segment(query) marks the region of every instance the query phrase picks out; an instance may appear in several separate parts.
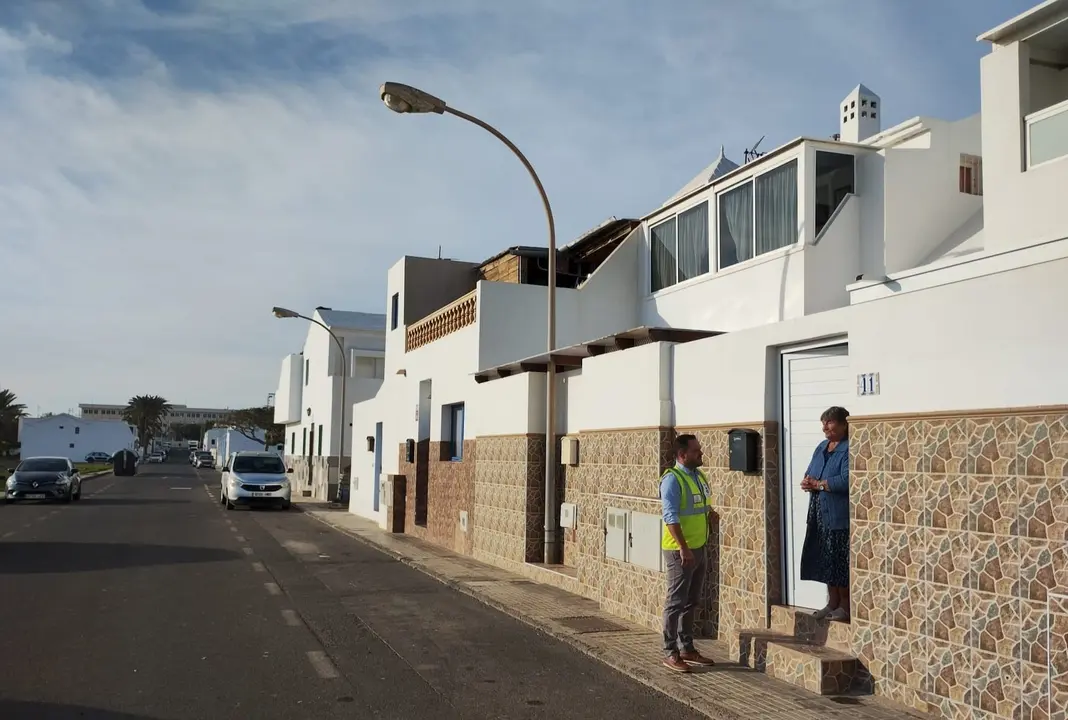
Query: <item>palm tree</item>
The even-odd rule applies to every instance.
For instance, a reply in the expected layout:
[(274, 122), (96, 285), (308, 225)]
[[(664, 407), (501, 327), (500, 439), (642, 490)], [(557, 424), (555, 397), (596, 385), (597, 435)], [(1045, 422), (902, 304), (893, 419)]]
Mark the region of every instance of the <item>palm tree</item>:
[(122, 415), (123, 419), (136, 428), (139, 445), (147, 452), (152, 440), (163, 433), (166, 418), (172, 407), (165, 398), (155, 395), (139, 395), (131, 397)]
[(12, 391), (5, 389), (0, 389), (0, 455), (6, 455), (9, 449), (18, 445), (18, 433), (19, 419), (27, 415), (25, 405), (17, 401), (17, 396)]

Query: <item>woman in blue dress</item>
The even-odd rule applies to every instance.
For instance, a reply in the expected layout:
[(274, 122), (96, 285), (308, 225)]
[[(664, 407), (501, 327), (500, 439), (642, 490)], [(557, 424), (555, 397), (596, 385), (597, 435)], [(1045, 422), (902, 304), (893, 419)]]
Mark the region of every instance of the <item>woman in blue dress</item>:
[(828, 586), (828, 604), (815, 613), (816, 617), (848, 622), (850, 616), (849, 585), (850, 546), (849, 541), (849, 485), (848, 410), (836, 406), (827, 409), (821, 416), (825, 440), (816, 448), (801, 485), (802, 489), (811, 492), (806, 534), (801, 560), (801, 579), (823, 583)]

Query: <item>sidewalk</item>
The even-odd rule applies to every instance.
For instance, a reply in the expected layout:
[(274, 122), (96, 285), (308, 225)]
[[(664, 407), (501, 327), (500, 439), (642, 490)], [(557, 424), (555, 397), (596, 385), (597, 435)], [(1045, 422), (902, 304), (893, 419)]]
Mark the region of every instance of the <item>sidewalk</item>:
[(709, 640), (698, 641), (700, 652), (717, 660), (717, 667), (684, 675), (673, 674), (661, 666), (660, 634), (601, 611), (596, 602), (526, 578), (408, 536), (392, 534), (334, 504), (314, 502), (302, 497), (293, 504), (307, 515), (372, 546), (474, 598), (567, 643), (586, 654), (716, 720), (826, 720), (843, 717), (852, 720), (895, 720), (924, 717), (868, 696), (820, 697), (729, 661), (725, 644)]

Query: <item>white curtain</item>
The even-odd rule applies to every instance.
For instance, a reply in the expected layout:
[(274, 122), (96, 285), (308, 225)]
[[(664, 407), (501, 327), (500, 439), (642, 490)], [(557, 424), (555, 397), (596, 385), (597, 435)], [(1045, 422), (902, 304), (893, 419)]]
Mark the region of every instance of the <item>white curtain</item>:
[(725, 268), (751, 258), (753, 243), (753, 211), (752, 182), (723, 194), (719, 198), (720, 217), (719, 230), (719, 250), (720, 268)]
[(659, 290), (677, 284), (677, 267), (676, 244), (677, 234), (675, 218), (653, 227), (650, 232), (651, 292), (655, 292)]
[(709, 252), (708, 233), (709, 229), (708, 210), (708, 203), (704, 202), (678, 215), (678, 278), (680, 282), (708, 273), (709, 269)]
[(760, 176), (755, 180), (756, 219), (755, 255), (766, 253), (796, 243), (798, 233), (797, 220), (798, 190), (797, 185), (797, 164), (795, 160)]

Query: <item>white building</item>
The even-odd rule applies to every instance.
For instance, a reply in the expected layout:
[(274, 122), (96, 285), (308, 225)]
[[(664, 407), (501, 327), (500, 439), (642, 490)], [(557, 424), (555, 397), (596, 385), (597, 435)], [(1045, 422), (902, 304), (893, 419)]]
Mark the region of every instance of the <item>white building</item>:
[(221, 467), (233, 453), (245, 451), (265, 451), (264, 439), (265, 435), (262, 429), (252, 432), (250, 437), (232, 428), (214, 428), (206, 433), (203, 444), (203, 448), (213, 453), (217, 466)]
[(22, 458), (38, 456), (56, 456), (67, 457), (73, 462), (84, 462), (86, 455), (92, 452), (103, 452), (111, 455), (122, 449), (136, 450), (136, 429), (127, 423), (80, 418), (69, 414), (60, 414), (37, 418), (20, 418), (19, 437)]
[[(294, 487), (307, 495), (322, 499), (334, 496), (338, 476), (337, 455), (340, 449), (341, 433), (337, 429), (339, 412), (345, 407), (344, 426), (348, 432), (352, 404), (376, 394), (383, 379), (385, 315), (333, 310), (321, 307), (316, 309), (314, 318), (328, 327), (339, 339), (345, 350), (343, 356), (331, 335), (320, 326), (310, 322), (302, 352), (283, 359), (278, 387), (275, 396), (275, 422), (285, 425), (285, 459), (294, 470)], [(342, 374), (345, 374), (345, 400), (342, 399)], [(346, 447), (345, 458), (352, 454)]]
[[(181, 424), (201, 424), (220, 421), (232, 411), (228, 409), (206, 408), (195, 408), (180, 404), (174, 404), (164, 421), (165, 427)], [(110, 420), (121, 421), (126, 405), (80, 403), (79, 407), (82, 418), (97, 420)]]
[[(1067, 650), (1042, 638), (1068, 621), (1068, 553), (1063, 524), (1068, 515), (1068, 380), (1061, 370), (1068, 346), (1056, 309), (1068, 304), (1068, 2), (1052, 0), (980, 37), (994, 48), (981, 62), (982, 114), (951, 121), (920, 117), (883, 129), (883, 100), (861, 84), (833, 111), (839, 139), (799, 138), (739, 167), (722, 156), (666, 203), (645, 217), (573, 288), (560, 289), (556, 353), (545, 354), (545, 290), (521, 276), (489, 277), (484, 266), (405, 257), (389, 271), (385, 382), (377, 396), (354, 406), (353, 471), (361, 484), (350, 509), (403, 531), (593, 598), (614, 613), (657, 627), (662, 599), (657, 482), (677, 433), (695, 433), (704, 445), (716, 522), (712, 539), (715, 582), (701, 612), (703, 632), (725, 639), (749, 663), (807, 688), (804, 678), (781, 671), (800, 662), (817, 678), (848, 677), (896, 701), (943, 716), (1033, 717), (1068, 704)], [(833, 404), (851, 411), (851, 624), (832, 624), (821, 641), (840, 651), (834, 658), (795, 642), (795, 607), (822, 607), (824, 587), (798, 579), (809, 497), (798, 486), (821, 435), (819, 414)], [(561, 440), (561, 563), (543, 565), (545, 370), (557, 366), (557, 430)], [(729, 447), (750, 449), (733, 467)]]

